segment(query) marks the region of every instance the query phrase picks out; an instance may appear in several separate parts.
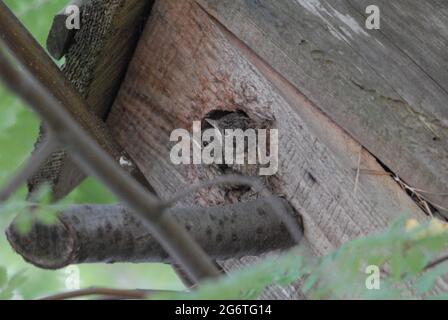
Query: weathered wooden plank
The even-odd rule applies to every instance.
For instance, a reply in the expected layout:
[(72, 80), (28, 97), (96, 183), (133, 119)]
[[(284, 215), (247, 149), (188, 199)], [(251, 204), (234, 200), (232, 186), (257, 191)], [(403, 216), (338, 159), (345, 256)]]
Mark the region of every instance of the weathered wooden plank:
[[(380, 33), (387, 38), (408, 56), (441, 87), (448, 92), (448, 55), (446, 52), (448, 45), (448, 6), (446, 2), (442, 1), (423, 1), (425, 2), (400, 0), (396, 1), (388, 1), (380, 0), (375, 3), (384, 10), (381, 11), (381, 20), (382, 24)], [(366, 0), (356, 1), (350, 0), (349, 4), (362, 14), (371, 2)], [(373, 37), (377, 33), (371, 33)]]
[[(96, 0), (84, 2), (80, 31), (76, 31), (74, 41), (68, 52), (63, 70), (64, 74), (85, 100), (93, 113), (103, 119), (108, 113), (126, 71), (139, 37), (140, 32), (152, 5), (152, 1), (128, 0)], [(60, 151), (54, 154), (48, 162), (29, 183), (30, 192), (46, 181), (53, 186), (53, 195), (55, 199), (61, 199), (80, 183), (86, 177), (64, 152)]]
[[(399, 26), (392, 25), (380, 31), (369, 31), (364, 28), (365, 18), (360, 11), (360, 5), (354, 8), (348, 0), (329, 1), (311, 0), (280, 1), (254, 0), (219, 1), (215, 0), (197, 0), (221, 22), (302, 92), (332, 119), (411, 186), (433, 193), (448, 193), (448, 94), (446, 90), (446, 62), (446, 21), (441, 18), (448, 3), (443, 1), (433, 5), (428, 2), (412, 2), (412, 6), (404, 8), (409, 2), (382, 1), (381, 6), (386, 26), (394, 19), (389, 10), (402, 10), (402, 15), (407, 15), (406, 24), (400, 24), (401, 30), (389, 35), (388, 30)], [(402, 37), (403, 33), (416, 34), (434, 50), (432, 54), (424, 56), (425, 49), (416, 50), (412, 37)], [(408, 29), (410, 21), (421, 18), (420, 9), (428, 15), (433, 14), (440, 26), (429, 29), (428, 23), (433, 17), (425, 17), (425, 23), (416, 23)], [(436, 204), (448, 208), (448, 196), (429, 194), (425, 195)], [(431, 30), (436, 30), (440, 36), (433, 39)], [(427, 65), (433, 66), (426, 70)]]
[[(185, 185), (208, 179), (207, 166), (195, 165), (176, 166), (169, 160), (170, 149), (175, 144), (169, 141), (171, 131), (180, 127), (191, 131), (192, 122), (201, 119), (212, 110), (243, 110), (255, 121), (274, 119), (273, 126), (279, 130), (279, 173), (269, 180), (269, 187), (277, 194), (283, 194), (304, 217), (305, 235), (314, 254), (319, 255), (327, 253), (350, 239), (381, 230), (403, 213), (423, 220), (426, 216), (390, 177), (361, 175), (355, 192), (355, 172), (361, 152), (361, 168), (384, 172), (374, 157), (325, 115), (295, 87), (226, 31), (193, 1), (164, 0), (156, 2), (127, 74), (108, 119), (108, 124), (116, 136), (161, 195), (167, 197), (182, 190)], [(182, 205), (197, 205), (210, 206), (236, 201), (223, 188), (204, 190), (184, 201)], [(290, 299), (303, 297), (296, 285), (286, 288), (271, 288), (262, 297)], [(254, 256), (239, 260), (235, 259), (221, 263), (227, 269), (235, 269), (257, 261)], [(248, 192), (242, 198), (254, 197)]]

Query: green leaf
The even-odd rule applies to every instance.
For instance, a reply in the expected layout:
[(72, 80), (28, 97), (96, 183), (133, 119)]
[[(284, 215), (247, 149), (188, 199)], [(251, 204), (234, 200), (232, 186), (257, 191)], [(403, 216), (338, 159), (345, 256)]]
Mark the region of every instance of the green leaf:
[(57, 222), (57, 218), (60, 211), (55, 207), (53, 206), (45, 206), (43, 207), (38, 209), (36, 213), (36, 217), (39, 222), (45, 225), (52, 225), (56, 223)]
[(26, 271), (27, 270), (22, 270), (18, 272), (14, 274), (14, 275), (8, 282), (8, 287), (10, 290), (14, 290), (23, 284), (26, 280), (26, 276), (24, 275)]
[(24, 212), (20, 214), (19, 214), (14, 221), (14, 226), (19, 234), (24, 235), (28, 234), (31, 230), (33, 222), (33, 216), (28, 212)]
[(24, 270), (17, 272), (14, 276), (10, 278), (5, 288), (1, 291), (0, 292), (0, 300), (8, 300), (12, 298), (15, 290), (20, 286), (26, 281), (26, 277), (24, 275)]
[(404, 256), (402, 261), (403, 269), (402, 273), (406, 273), (407, 276), (415, 275), (421, 272), (425, 267), (429, 261), (428, 257), (423, 253), (421, 248), (415, 247), (409, 249)]
[(297, 249), (276, 258), (269, 258), (251, 267), (234, 273), (228, 277), (223, 277), (213, 282), (209, 281), (201, 285), (198, 289), (193, 292), (185, 294), (185, 293), (164, 294), (153, 296), (150, 299), (222, 299), (226, 300), (231, 299), (254, 299), (258, 297), (264, 288), (270, 285), (286, 285), (299, 278), (304, 274), (305, 270), (302, 263), (303, 259)]

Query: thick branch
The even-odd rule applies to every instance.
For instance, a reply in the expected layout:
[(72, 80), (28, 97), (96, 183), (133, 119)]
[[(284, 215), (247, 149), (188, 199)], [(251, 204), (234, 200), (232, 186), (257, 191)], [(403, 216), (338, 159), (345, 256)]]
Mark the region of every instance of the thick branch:
[[(35, 225), (29, 234), (22, 235), (16, 231), (13, 223), (7, 230), (7, 237), (13, 248), (29, 262), (39, 267), (53, 269), (64, 267), (71, 264), (105, 262), (172, 262), (166, 252), (142, 224), (123, 205), (80, 205), (71, 208), (59, 215), (58, 223), (51, 226)], [(244, 256), (257, 255), (274, 250), (289, 248), (296, 243), (289, 234), (285, 226), (270, 206), (273, 197), (223, 207), (170, 209), (166, 214), (171, 215), (178, 224), (184, 226), (210, 257), (220, 260)], [(295, 218), (297, 224), (301, 226), (301, 219), (285, 201), (281, 200), (287, 209), (289, 215)]]
[(288, 209), (289, 203), (284, 202), (280, 197), (273, 197), (269, 189), (257, 180), (251, 177), (236, 175), (224, 175), (211, 180), (210, 180), (191, 186), (184, 188), (184, 190), (177, 194), (171, 199), (162, 203), (162, 208), (170, 208), (178, 201), (185, 197), (194, 193), (201, 189), (209, 187), (227, 185), (238, 185), (251, 187), (255, 191), (266, 198), (270, 198), (268, 205), (269, 209), (276, 213), (278, 218), (286, 225), (287, 230), (293, 239), (299, 244), (303, 235), (303, 224), (298, 222)]

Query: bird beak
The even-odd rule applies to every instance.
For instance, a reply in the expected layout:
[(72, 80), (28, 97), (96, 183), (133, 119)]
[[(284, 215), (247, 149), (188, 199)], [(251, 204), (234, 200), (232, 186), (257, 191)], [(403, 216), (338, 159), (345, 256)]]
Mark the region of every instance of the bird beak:
[(222, 140), (222, 135), (217, 124), (217, 121), (215, 120), (210, 119), (206, 118), (205, 121), (208, 123), (215, 129), (219, 136), (219, 139)]
[(217, 126), (216, 121), (211, 119), (206, 118), (205, 121), (209, 124), (216, 129), (218, 129)]

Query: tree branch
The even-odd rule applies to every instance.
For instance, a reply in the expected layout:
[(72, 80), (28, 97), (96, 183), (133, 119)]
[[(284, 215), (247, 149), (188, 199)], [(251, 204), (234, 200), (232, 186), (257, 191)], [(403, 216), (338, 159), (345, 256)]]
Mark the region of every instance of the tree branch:
[(134, 300), (145, 299), (149, 296), (153, 294), (166, 293), (170, 293), (173, 291), (163, 290), (138, 290), (140, 289), (132, 290), (115, 289), (105, 288), (98, 288), (94, 287), (92, 288), (88, 288), (57, 294), (40, 299), (41, 300), (64, 300), (83, 297), (90, 296), (101, 296), (105, 298), (122, 299), (130, 299)]
[[(60, 268), (73, 264), (107, 262), (159, 262), (172, 263), (173, 261), (140, 221), (123, 205), (79, 205), (66, 210), (58, 216), (58, 222), (50, 226), (35, 224), (30, 232), (24, 235), (17, 231), (13, 222), (7, 230), (7, 238), (16, 252), (23, 256), (25, 260), (39, 267), (50, 269)], [(256, 256), (269, 251), (291, 248), (296, 243), (288, 233), (285, 225), (270, 207), (273, 197), (226, 206), (207, 208), (176, 208), (168, 210), (165, 214), (171, 216), (179, 225), (184, 226), (210, 257), (219, 260), (249, 256)], [(285, 207), (288, 215), (296, 218), (296, 223), (301, 224), (301, 218), (284, 199), (277, 198)]]
[(290, 204), (278, 197), (273, 197), (269, 189), (256, 178), (238, 175), (224, 175), (214, 179), (202, 182), (196, 185), (186, 187), (180, 192), (167, 201), (162, 202), (162, 208), (168, 208), (172, 206), (178, 201), (204, 188), (220, 185), (236, 185), (252, 187), (254, 191), (259, 193), (263, 196), (271, 200), (266, 204), (273, 212), (277, 214), (278, 218), (283, 222), (291, 236), (295, 240), (297, 244), (302, 240), (304, 230), (300, 214), (295, 216), (290, 213)]
[(179, 227), (171, 217), (163, 214), (156, 197), (148, 192), (139, 184), (135, 181), (100, 147), (88, 135), (75, 121), (59, 102), (47, 91), (45, 87), (34, 78), (22, 64), (24, 71), (13, 66), (13, 62), (6, 52), (3, 45), (0, 45), (0, 76), (7, 87), (20, 96), (46, 123), (58, 139), (66, 148), (70, 155), (86, 173), (95, 177), (105, 184), (114, 194), (123, 200), (142, 221), (169, 254), (182, 265), (192, 278), (199, 281), (205, 278), (218, 276), (219, 272), (203, 251), (183, 228)]
[(445, 255), (429, 263), (425, 266), (424, 271), (426, 271), (439, 265), (443, 263), (448, 262), (448, 255)]
[(9, 182), (0, 190), (0, 202), (6, 201), (21, 185), (26, 182), (29, 177), (36, 173), (39, 169), (50, 156), (54, 152), (58, 146), (57, 142), (50, 137), (52, 136), (47, 136), (48, 140), (46, 141), (40, 146), (34, 152), (15, 176), (13, 176)]

